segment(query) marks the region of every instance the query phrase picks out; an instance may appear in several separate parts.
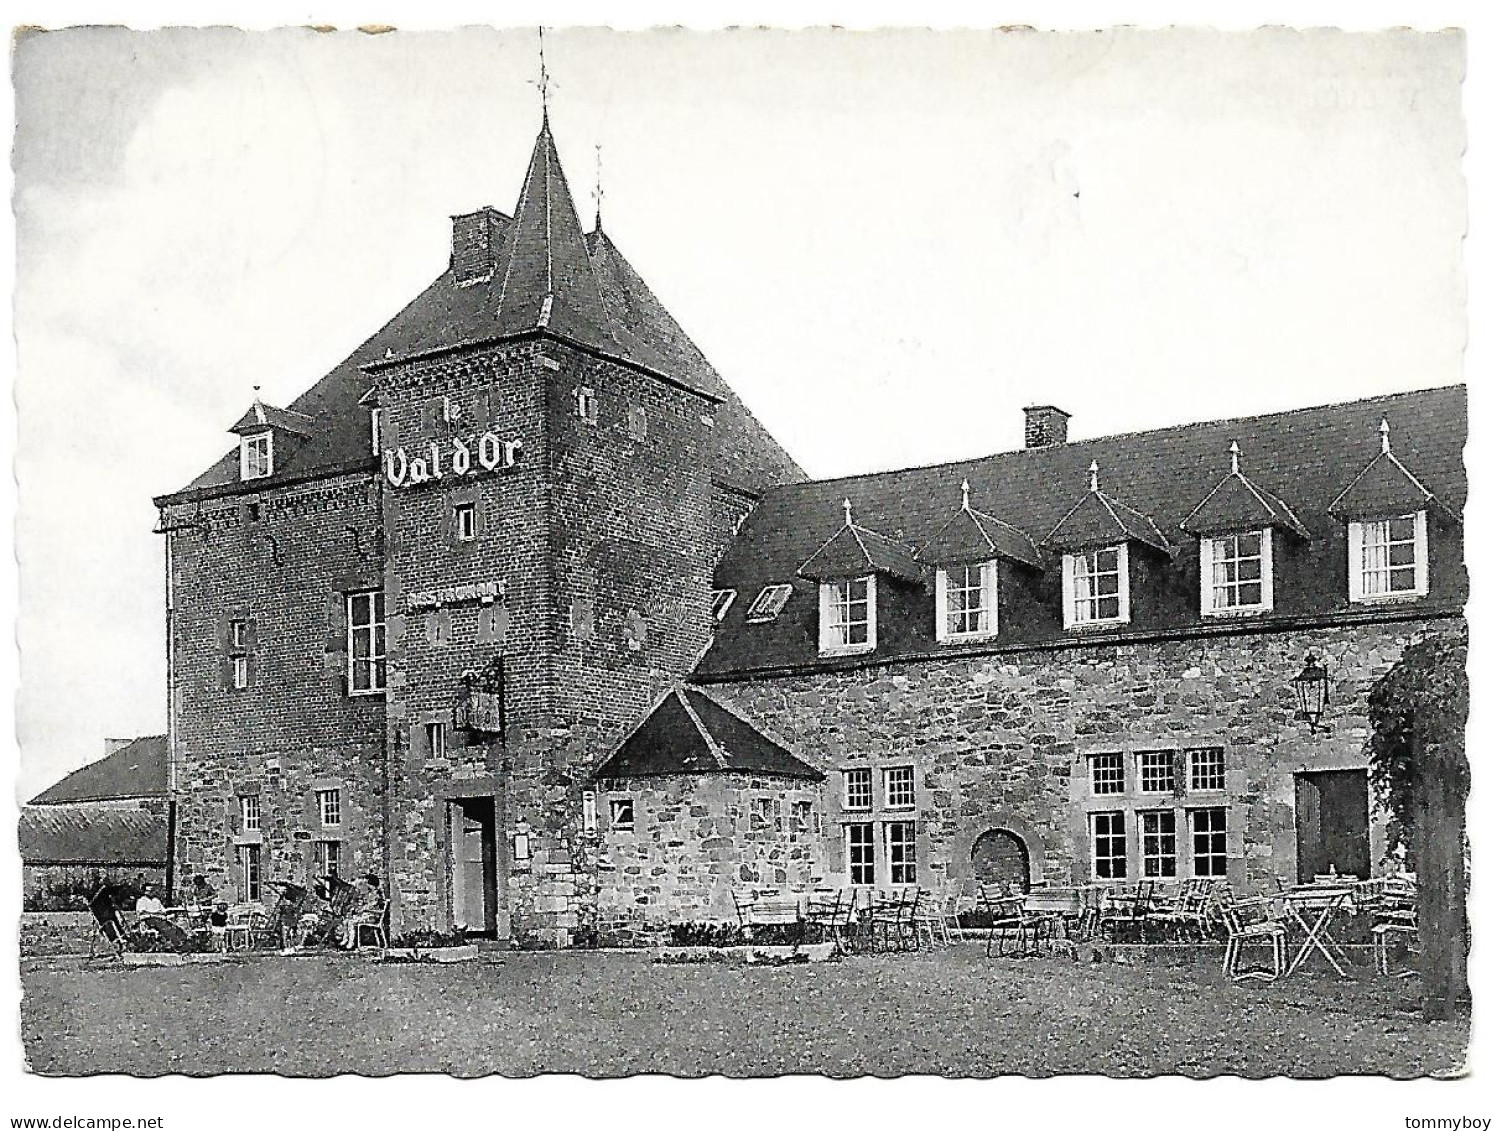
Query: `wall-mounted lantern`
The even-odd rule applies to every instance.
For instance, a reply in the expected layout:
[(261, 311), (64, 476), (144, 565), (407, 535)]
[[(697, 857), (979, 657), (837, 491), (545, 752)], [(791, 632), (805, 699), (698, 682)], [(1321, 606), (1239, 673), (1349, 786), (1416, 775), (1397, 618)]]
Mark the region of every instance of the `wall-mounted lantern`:
[(1334, 728), (1320, 724), (1329, 704), (1330, 682), (1327, 667), (1317, 662), (1315, 654), (1311, 652), (1307, 657), (1304, 669), (1294, 678), (1293, 685), (1297, 706), (1296, 716), (1308, 723), (1312, 736), (1322, 730), (1329, 731)]

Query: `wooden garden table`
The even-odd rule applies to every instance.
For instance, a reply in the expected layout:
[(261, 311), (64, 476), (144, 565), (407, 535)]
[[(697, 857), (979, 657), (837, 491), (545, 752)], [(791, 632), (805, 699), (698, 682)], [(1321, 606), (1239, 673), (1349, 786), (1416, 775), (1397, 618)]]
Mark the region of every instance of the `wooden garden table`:
[(1337, 913), (1354, 913), (1355, 887), (1348, 884), (1315, 883), (1291, 888), (1277, 897), (1282, 901), (1285, 919), (1297, 926), (1303, 935), (1303, 941), (1289, 965), (1284, 977), (1294, 974), (1317, 949), (1342, 978), (1348, 978), (1352, 974), (1341, 962), (1350, 963), (1349, 958), (1330, 933)]

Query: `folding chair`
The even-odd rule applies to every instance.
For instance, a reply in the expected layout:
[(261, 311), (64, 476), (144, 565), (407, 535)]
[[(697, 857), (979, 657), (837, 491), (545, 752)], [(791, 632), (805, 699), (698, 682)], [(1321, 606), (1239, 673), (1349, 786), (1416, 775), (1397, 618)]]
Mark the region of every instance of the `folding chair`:
[(385, 924), (390, 900), (383, 900), (376, 909), (354, 918), (353, 925), (353, 945), (356, 950), (360, 949), (362, 936), (372, 939), (372, 944), (383, 949), (388, 945)]
[(990, 924), (987, 936), (987, 957), (1004, 954), (1008, 937), (1015, 937), (1025, 950), (1027, 925), (1022, 912), (1023, 897), (1013, 895), (1000, 885), (981, 883), (978, 887), (978, 904), (989, 916)]
[[(1224, 904), (1220, 910), (1227, 932), (1227, 945), (1222, 964), (1223, 975), (1234, 981), (1253, 980), (1274, 981), (1286, 973), (1288, 965), (1286, 929), (1282, 923), (1272, 917), (1267, 898), (1252, 898)], [(1240, 969), (1238, 964), (1247, 943), (1269, 945), (1272, 956), (1272, 970)]]

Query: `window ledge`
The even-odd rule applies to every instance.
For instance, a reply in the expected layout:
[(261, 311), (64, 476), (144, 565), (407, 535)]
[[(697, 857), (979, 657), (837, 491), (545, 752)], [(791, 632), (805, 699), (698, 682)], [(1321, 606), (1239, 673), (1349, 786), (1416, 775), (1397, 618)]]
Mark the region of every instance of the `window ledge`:
[(1125, 626), (1130, 624), (1129, 618), (1116, 618), (1109, 620), (1088, 621), (1070, 623), (1065, 625), (1066, 630), (1072, 632), (1087, 632), (1108, 630)]
[(962, 634), (949, 634), (936, 637), (936, 641), (941, 644), (968, 644), (979, 643), (993, 640), (997, 638), (998, 632), (993, 632)]
[(1205, 618), (1226, 619), (1251, 618), (1270, 614), (1274, 611), (1270, 605), (1262, 605), (1223, 609), (1203, 608), (1201, 614)]
[(353, 699), (371, 699), (386, 696), (386, 688), (381, 689), (360, 691), (349, 691), (347, 697)]
[(1428, 596), (1427, 591), (1406, 591), (1397, 593), (1383, 594), (1352, 598), (1353, 603), (1359, 605), (1387, 605), (1414, 602)]
[(865, 645), (828, 648), (819, 650), (819, 656), (825, 658), (868, 654), (874, 651), (876, 646), (874, 642)]

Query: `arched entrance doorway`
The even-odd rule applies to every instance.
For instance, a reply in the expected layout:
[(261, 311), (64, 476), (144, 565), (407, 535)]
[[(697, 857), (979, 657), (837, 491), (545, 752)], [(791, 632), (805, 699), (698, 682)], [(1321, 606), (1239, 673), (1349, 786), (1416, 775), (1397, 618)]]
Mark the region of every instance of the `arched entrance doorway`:
[(981, 834), (974, 843), (971, 853), (972, 872), (977, 883), (1008, 885), (1021, 892), (1029, 891), (1031, 874), (1027, 848), (1019, 836), (1005, 829), (991, 829)]

